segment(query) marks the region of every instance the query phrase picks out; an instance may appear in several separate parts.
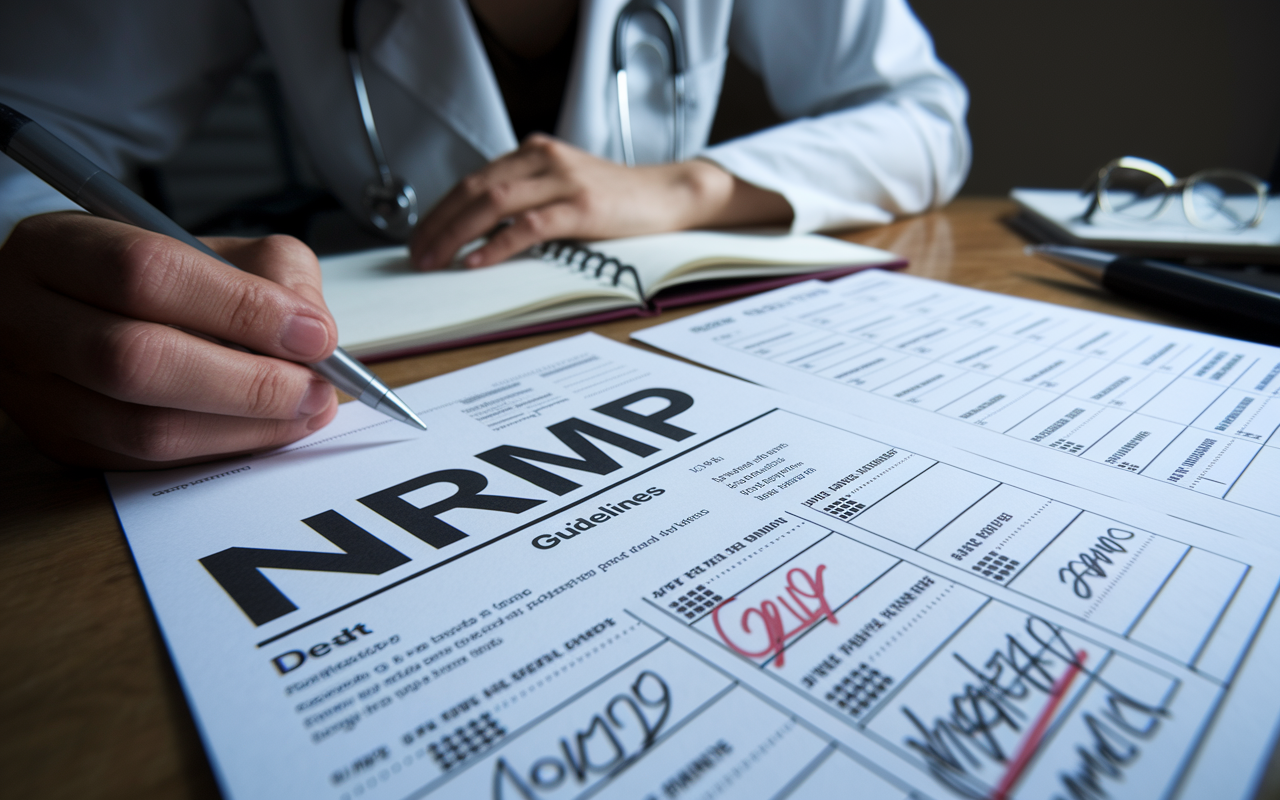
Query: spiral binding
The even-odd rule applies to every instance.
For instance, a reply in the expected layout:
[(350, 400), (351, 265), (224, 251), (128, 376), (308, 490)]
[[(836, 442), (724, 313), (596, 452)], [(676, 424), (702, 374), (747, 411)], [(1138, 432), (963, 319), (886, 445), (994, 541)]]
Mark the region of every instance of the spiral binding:
[(633, 266), (623, 263), (616, 258), (568, 240), (556, 240), (543, 243), (532, 248), (533, 253), (545, 260), (555, 262), (576, 269), (581, 273), (593, 272), (593, 277), (600, 279), (604, 274), (606, 269), (612, 267), (612, 286), (618, 286), (623, 274), (629, 274), (642, 298), (643, 289), (639, 275)]

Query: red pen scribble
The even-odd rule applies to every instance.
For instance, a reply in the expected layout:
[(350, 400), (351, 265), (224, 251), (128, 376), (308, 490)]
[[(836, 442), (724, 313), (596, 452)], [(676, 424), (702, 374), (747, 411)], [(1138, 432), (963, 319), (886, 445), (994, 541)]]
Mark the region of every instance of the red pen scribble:
[(1026, 734), (1016, 755), (1009, 765), (1002, 779), (991, 795), (989, 800), (1006, 800), (1009, 792), (1021, 776), (1038, 747), (1052, 718), (1074, 679), (1081, 670), (1088, 654), (1080, 649), (1064, 674), (1057, 679), (1051, 688), (1048, 700), (1032, 727)]
[[(711, 616), (717, 632), (728, 647), (737, 653), (749, 658), (767, 657), (777, 654), (776, 666), (781, 667), (784, 663), (783, 651), (786, 641), (798, 634), (820, 619), (826, 618), (836, 625), (837, 621), (825, 597), (823, 574), (827, 566), (819, 565), (813, 577), (802, 568), (793, 568), (787, 572), (787, 581), (784, 591), (776, 596), (776, 600), (765, 600), (756, 607), (747, 608), (738, 620), (742, 633), (753, 634), (752, 619), (758, 617), (767, 636), (767, 645), (759, 651), (748, 651), (734, 642), (722, 627), (719, 616), (721, 611), (737, 598), (730, 598), (716, 607)], [(788, 628), (779, 605), (795, 620), (794, 627)], [(805, 600), (813, 601), (816, 608), (810, 608)]]

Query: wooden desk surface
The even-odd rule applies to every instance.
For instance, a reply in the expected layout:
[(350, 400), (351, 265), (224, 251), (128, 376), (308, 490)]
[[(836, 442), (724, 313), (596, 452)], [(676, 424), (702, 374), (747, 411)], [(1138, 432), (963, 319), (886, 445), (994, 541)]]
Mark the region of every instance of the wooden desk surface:
[[(0, 660), (0, 795), (12, 797), (214, 798), (220, 795), (100, 474), (60, 467), (39, 454), (8, 419), (0, 415), (0, 637), (5, 655)], [(1125, 303), (1046, 263), (1022, 254), (1023, 241), (999, 222), (1014, 206), (1005, 200), (969, 198), (934, 213), (847, 236), (850, 240), (894, 251), (910, 259), (909, 273), (993, 291), (1176, 325), (1190, 325), (1189, 320)], [(447, 372), (582, 331), (572, 330), (411, 358), (376, 366), (375, 371), (393, 387)], [(632, 330), (654, 324), (651, 320), (623, 320), (594, 328), (596, 332), (624, 342)], [(704, 308), (700, 306), (667, 315), (671, 319)]]

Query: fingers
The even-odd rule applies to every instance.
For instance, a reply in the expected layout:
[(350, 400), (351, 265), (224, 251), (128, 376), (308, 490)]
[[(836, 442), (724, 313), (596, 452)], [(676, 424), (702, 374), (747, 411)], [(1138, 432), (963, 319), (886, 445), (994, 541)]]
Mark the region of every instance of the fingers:
[[(214, 456), (254, 452), (285, 445), (328, 423), (337, 412), (336, 402), (322, 413), (303, 420), (258, 420), (131, 404), (100, 395), (55, 375), (19, 375), (0, 367), (0, 399), (11, 416), (50, 455), (69, 463), (108, 469), (160, 468), (201, 461)], [(57, 419), (58, 425), (48, 425), (49, 419)], [(21, 396), (12, 390), (21, 387)]]
[(33, 273), (38, 283), (53, 292), (125, 317), (186, 328), (281, 358), (308, 363), (326, 358), (337, 344), (336, 326), (320, 298), (318, 263), (307, 247), (287, 237), (219, 242), (230, 254), (261, 274), (234, 269), (175, 240), (104, 220), (90, 218), (59, 236), (26, 233), (9, 245), (17, 246), (15, 256), (25, 256), (29, 238), (40, 247), (31, 262), (40, 265)]
[[(61, 213), (23, 220), (0, 249), (0, 404), (44, 449), (65, 460), (102, 467), (157, 466), (273, 447), (297, 439), (331, 420), (337, 409), (335, 390), (298, 361), (313, 361), (332, 353), (337, 333), (321, 297), (318, 266), (309, 250), (290, 239), (219, 240), (213, 244), (250, 271), (239, 271), (181, 244), (124, 225), (79, 214)], [(203, 337), (234, 341), (278, 357), (242, 352)]]
[[(463, 245), (491, 230), (502, 221), (519, 213), (572, 197), (581, 190), (570, 166), (577, 151), (546, 136), (533, 135), (517, 150), (496, 160), (478, 172), (460, 181), (420, 223), (411, 242), (411, 260), (420, 269), (437, 269), (448, 265)], [(465, 260), (468, 267), (493, 262), (474, 253)]]
[[(570, 191), (566, 181), (555, 175), (539, 177), (513, 183), (499, 183), (482, 192), (439, 229), (436, 233), (422, 235), (432, 237), (421, 263), (448, 264), (462, 246), (492, 230), (505, 220), (521, 225), (527, 230), (530, 226), (524, 217), (566, 196)], [(519, 250), (509, 250), (497, 259), (493, 257), (494, 248), (486, 245), (467, 255), (463, 262), (469, 268), (490, 264)], [(526, 246), (542, 240), (535, 239)]]
[(30, 374), (50, 372), (102, 395), (128, 403), (253, 418), (289, 420), (316, 416), (337, 401), (332, 386), (303, 365), (235, 350), (164, 325), (121, 317), (51, 293), (32, 305), (37, 311), (17, 309), (15, 323), (43, 345), (37, 353), (16, 355), (15, 365)]
[(489, 186), (495, 183), (507, 183), (524, 179), (548, 172), (551, 167), (552, 147), (548, 145), (555, 140), (535, 134), (527, 139), (515, 150), (501, 156), (478, 171), (458, 182), (419, 223), (419, 230), (433, 232)]
[(550, 240), (569, 237), (580, 227), (577, 223), (581, 216), (579, 209), (569, 202), (559, 202), (522, 212), (511, 218), (511, 223), (498, 232), (485, 244), (468, 255), (466, 261), (468, 267), (486, 266), (503, 261), (537, 244)]

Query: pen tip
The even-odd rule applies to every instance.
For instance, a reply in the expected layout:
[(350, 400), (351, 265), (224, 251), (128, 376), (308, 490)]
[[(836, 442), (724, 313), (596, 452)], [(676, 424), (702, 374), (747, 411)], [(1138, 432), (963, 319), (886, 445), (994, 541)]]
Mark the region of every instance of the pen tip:
[(428, 426), (397, 396), (389, 390), (378, 402), (374, 409), (419, 430), (426, 431)]

